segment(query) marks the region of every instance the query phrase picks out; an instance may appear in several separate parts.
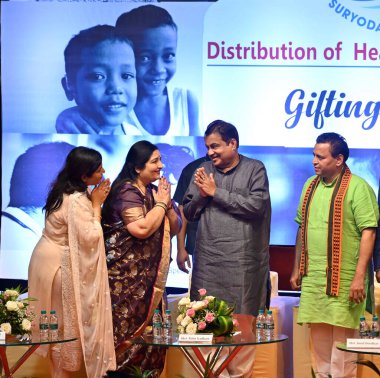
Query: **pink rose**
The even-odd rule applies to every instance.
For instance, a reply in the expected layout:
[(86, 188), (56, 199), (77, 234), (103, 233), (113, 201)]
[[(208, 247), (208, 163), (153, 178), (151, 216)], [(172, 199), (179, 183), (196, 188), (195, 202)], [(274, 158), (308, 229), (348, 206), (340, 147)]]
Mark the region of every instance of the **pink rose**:
[(209, 302), (207, 299), (204, 299), (203, 301), (206, 307), (208, 306)]
[(190, 317), (194, 317), (195, 315), (195, 310), (191, 308), (186, 311), (186, 315)]
[(205, 329), (207, 325), (206, 322), (201, 321), (201, 322), (198, 323), (198, 330), (203, 330)]
[(237, 327), (238, 329), (239, 323), (237, 319), (233, 319), (233, 325), (236, 329)]
[(206, 322), (211, 323), (215, 318), (213, 313), (209, 312), (208, 312), (205, 317)]
[(198, 290), (198, 291), (200, 295), (201, 296), (205, 296), (207, 292), (206, 289), (202, 288)]

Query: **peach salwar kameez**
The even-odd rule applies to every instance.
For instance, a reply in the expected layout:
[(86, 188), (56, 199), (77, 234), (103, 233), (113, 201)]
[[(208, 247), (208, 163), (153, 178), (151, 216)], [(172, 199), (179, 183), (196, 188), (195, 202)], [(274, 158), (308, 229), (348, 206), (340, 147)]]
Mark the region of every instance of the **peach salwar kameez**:
[[(52, 309), (57, 311), (59, 321), (60, 337), (68, 338), (77, 337), (78, 341), (50, 346), (43, 346), (38, 349), (39, 353), (46, 356), (51, 348), (54, 363), (53, 373), (55, 377), (67, 376), (80, 369), (84, 370), (88, 378), (99, 378), (104, 376), (108, 370), (114, 370), (116, 366), (113, 337), (111, 305), (103, 235), (102, 229), (98, 219), (94, 216), (92, 205), (87, 193), (76, 193), (69, 195), (64, 195), (63, 202), (59, 209), (50, 214), (46, 220), (43, 235), (33, 251), (29, 267), (29, 296), (39, 300), (33, 303), (36, 314), (34, 325), (38, 329), (38, 317), (42, 308), (48, 312)], [(61, 374), (64, 370), (67, 374)]]

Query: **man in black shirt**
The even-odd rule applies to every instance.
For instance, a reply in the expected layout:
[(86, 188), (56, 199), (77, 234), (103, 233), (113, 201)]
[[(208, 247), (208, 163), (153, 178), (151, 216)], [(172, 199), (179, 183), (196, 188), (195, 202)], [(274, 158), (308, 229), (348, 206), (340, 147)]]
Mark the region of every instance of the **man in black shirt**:
[(190, 255), (194, 253), (196, 233), (197, 232), (198, 222), (188, 222), (184, 216), (182, 202), (183, 198), (192, 178), (193, 174), (200, 164), (209, 160), (208, 155), (195, 160), (187, 165), (182, 171), (175, 191), (173, 199), (178, 203), (183, 222), (181, 230), (177, 237), (177, 264), (179, 269), (187, 274), (191, 265)]

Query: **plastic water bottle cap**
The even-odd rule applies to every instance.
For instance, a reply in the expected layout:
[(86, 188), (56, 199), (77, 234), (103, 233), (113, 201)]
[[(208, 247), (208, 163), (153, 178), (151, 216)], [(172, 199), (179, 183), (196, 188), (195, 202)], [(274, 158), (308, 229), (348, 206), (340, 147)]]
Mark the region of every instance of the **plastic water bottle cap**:
[(46, 314), (46, 310), (41, 310), (41, 314)]
[(158, 313), (159, 313), (159, 309), (157, 309), (153, 312)]
[(259, 310), (259, 314), (264, 314), (264, 310)]
[(272, 314), (272, 310), (268, 310), (268, 314)]
[(172, 312), (168, 309), (164, 312), (166, 312), (166, 314), (170, 314)]
[(51, 310), (50, 313), (51, 314), (55, 314), (57, 312), (55, 310)]

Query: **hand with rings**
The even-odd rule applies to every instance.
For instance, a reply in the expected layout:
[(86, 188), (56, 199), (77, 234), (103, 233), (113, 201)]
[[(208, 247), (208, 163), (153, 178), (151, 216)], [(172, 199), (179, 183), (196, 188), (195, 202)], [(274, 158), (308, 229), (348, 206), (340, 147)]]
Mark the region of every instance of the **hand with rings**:
[(158, 186), (158, 189), (156, 193), (154, 193), (155, 201), (161, 201), (165, 203), (169, 207), (170, 207), (171, 201), (171, 186), (167, 179), (164, 176), (160, 178)]
[(194, 175), (194, 182), (195, 184), (198, 188), (201, 196), (204, 197), (211, 196), (211, 197), (215, 195), (216, 187), (215, 181), (212, 173), (208, 174), (207, 173), (204, 167), (199, 167), (196, 171)]
[(100, 183), (97, 187), (95, 187), (91, 193), (91, 199), (93, 203), (98, 203), (102, 204), (104, 202), (108, 195), (110, 191), (110, 179), (106, 179)]

